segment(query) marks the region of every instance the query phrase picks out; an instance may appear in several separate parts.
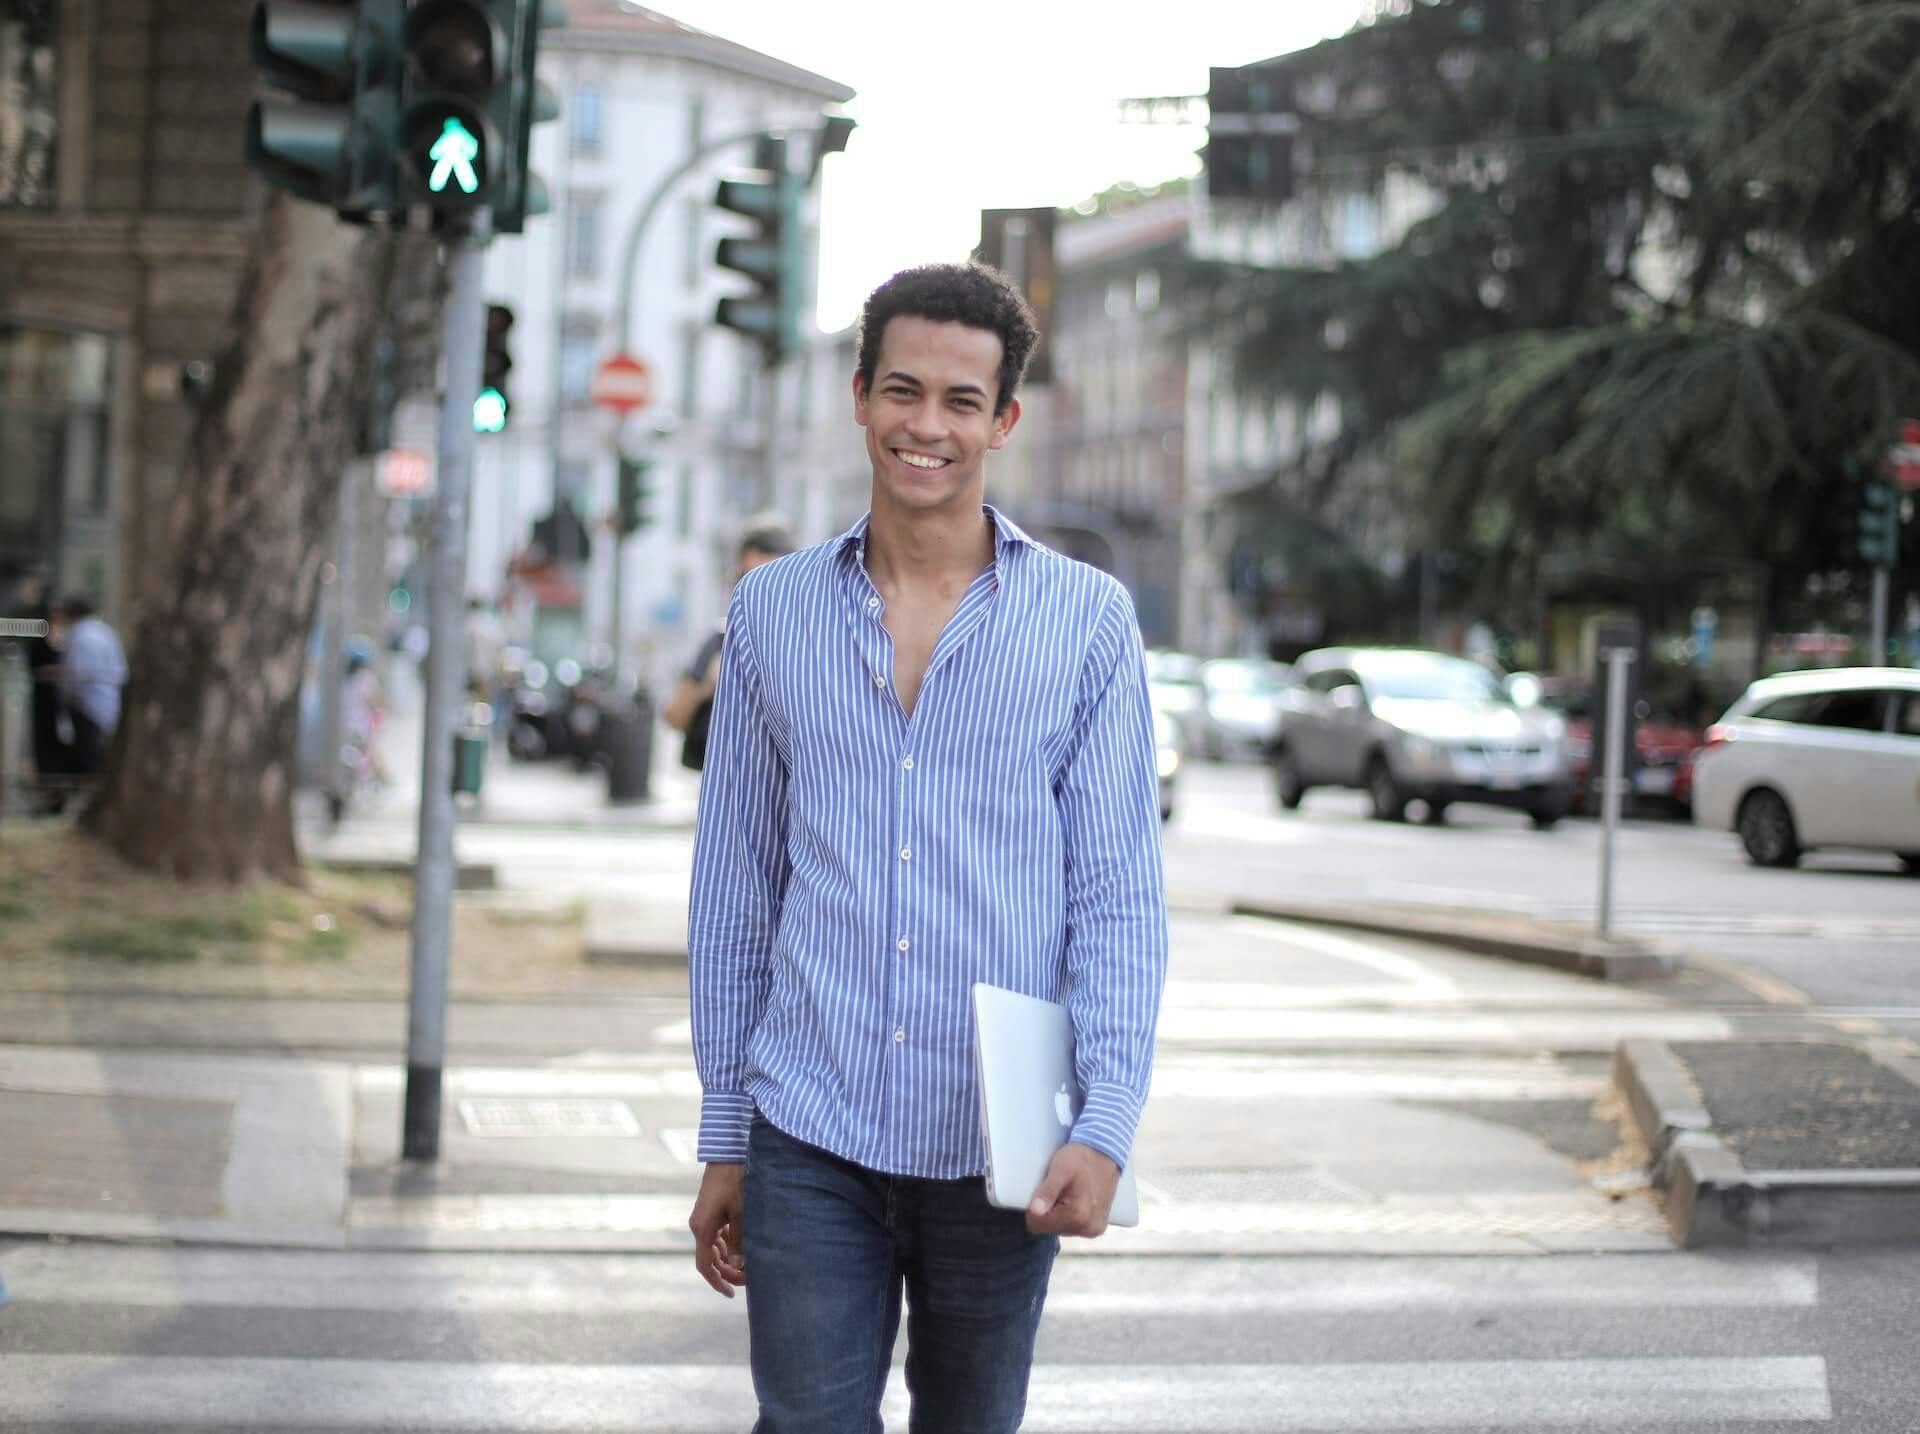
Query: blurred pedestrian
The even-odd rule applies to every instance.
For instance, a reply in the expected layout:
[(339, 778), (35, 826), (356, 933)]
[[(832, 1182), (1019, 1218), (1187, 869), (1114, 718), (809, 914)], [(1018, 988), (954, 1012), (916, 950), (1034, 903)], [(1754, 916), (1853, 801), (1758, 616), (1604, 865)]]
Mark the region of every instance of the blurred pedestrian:
[[(1014, 392), (1038, 336), (1030, 309), (1005, 276), (983, 266), (938, 264), (895, 275), (866, 302), (852, 399), (872, 473), (870, 513), (841, 537), (749, 573), (736, 585), (727, 620), (694, 848), (689, 927), (692, 1042), (703, 1094), (697, 1152), (705, 1168), (691, 1219), (697, 1272), (722, 1295), (745, 1287), (758, 1434), (875, 1429), (904, 1301), (915, 1434), (1012, 1434), (1021, 1421), (1037, 1331), (1060, 1236), (1103, 1233), (1146, 1097), (1167, 943), (1154, 733), (1139, 626), (1128, 593), (1109, 575), (1041, 546), (983, 501), (987, 455), (1005, 444), (1021, 413)], [(988, 1200), (970, 1017), (974, 981), (1066, 1003), (1085, 1100), (1026, 1209), (1002, 1209)]]
[(116, 631), (97, 614), (89, 597), (72, 593), (58, 604), (62, 652), (59, 683), (64, 712), (72, 727), (69, 769), (74, 776), (92, 776), (104, 766), (107, 744), (117, 726), (128, 669), (121, 641)]
[(498, 707), (503, 701), (501, 690), (503, 657), (506, 646), (505, 628), (498, 615), (484, 598), (476, 596), (468, 599), (463, 638), (463, 652), (466, 671), (466, 685), (471, 699)]
[(347, 790), (339, 795), (342, 806), (353, 789), (367, 782), (384, 787), (389, 779), (379, 751), (379, 738), (384, 725), (386, 708), (384, 692), (373, 663), (372, 645), (363, 639), (355, 639), (348, 644), (341, 708), (342, 735), (346, 750), (342, 757)]
[[(685, 735), (681, 759), (682, 765), (697, 772), (704, 769), (713, 698), (718, 680), (725, 627), (724, 623), (703, 641), (667, 704), (663, 714), (668, 724)], [(794, 541), (784, 520), (776, 514), (764, 514), (752, 520), (737, 549), (734, 581), (760, 566), (794, 550)]]
[(30, 753), (34, 774), (32, 810), (42, 815), (59, 811), (71, 766), (71, 722), (63, 716), (59, 684), (61, 653), (55, 641), (57, 618), (45, 572), (33, 569), (21, 578), (13, 600), (11, 616), (41, 624), (39, 632), (23, 639), (24, 654), (30, 677)]

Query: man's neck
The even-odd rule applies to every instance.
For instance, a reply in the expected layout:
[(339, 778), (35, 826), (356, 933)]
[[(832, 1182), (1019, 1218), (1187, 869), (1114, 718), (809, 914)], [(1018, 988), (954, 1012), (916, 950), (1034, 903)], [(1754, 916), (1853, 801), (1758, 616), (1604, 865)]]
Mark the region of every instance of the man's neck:
[(995, 558), (995, 539), (991, 520), (977, 504), (958, 511), (907, 515), (876, 507), (871, 517), (866, 538), (866, 564), (870, 577), (882, 591), (967, 584)]

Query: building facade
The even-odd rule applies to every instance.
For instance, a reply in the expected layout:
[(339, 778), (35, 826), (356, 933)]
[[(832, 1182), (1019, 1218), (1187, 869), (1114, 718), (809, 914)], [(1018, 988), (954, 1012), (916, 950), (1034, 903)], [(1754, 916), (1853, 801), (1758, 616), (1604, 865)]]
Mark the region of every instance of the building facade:
[(241, 156), (244, 117), (251, 94), (246, 0), (0, 0), (0, 602), (25, 572), (42, 571), (58, 589), (88, 591), (114, 620), (126, 624), (141, 584), (164, 556), (144, 535), (158, 531), (182, 462), (192, 416), (189, 366), (211, 360), (222, 340), (260, 195)]

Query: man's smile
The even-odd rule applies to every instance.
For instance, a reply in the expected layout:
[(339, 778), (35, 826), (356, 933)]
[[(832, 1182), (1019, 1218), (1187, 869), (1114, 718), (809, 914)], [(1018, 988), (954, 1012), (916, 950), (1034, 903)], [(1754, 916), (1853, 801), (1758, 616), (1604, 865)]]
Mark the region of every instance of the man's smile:
[(893, 449), (894, 455), (910, 466), (927, 471), (936, 471), (949, 465), (953, 460), (907, 450)]

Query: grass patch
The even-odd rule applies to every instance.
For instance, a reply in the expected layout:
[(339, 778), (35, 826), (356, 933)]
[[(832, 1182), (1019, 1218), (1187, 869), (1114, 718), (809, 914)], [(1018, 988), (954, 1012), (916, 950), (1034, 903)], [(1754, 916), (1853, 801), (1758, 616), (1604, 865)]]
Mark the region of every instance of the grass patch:
[(35, 906), (23, 899), (7, 895), (0, 895), (0, 921), (25, 920), (34, 914)]
[(164, 924), (112, 924), (90, 923), (68, 929), (54, 938), (53, 948), (66, 954), (138, 964), (169, 964), (190, 962), (198, 958), (202, 949), (197, 942), (180, 936)]

